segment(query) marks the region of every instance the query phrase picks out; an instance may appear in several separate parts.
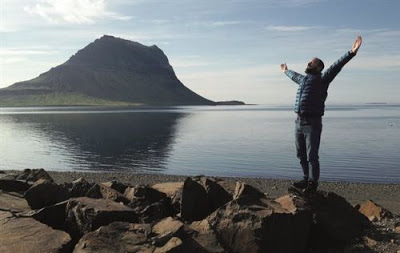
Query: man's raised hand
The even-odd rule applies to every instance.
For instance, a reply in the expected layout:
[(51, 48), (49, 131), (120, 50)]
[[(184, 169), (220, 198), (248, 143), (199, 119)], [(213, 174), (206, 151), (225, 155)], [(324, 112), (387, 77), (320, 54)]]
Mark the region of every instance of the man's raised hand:
[(360, 47), (362, 43), (362, 37), (360, 36), (358, 36), (352, 47), (351, 51), (352, 53), (357, 54), (357, 52)]
[(284, 72), (288, 69), (286, 63), (279, 65), (281, 66), (281, 70)]

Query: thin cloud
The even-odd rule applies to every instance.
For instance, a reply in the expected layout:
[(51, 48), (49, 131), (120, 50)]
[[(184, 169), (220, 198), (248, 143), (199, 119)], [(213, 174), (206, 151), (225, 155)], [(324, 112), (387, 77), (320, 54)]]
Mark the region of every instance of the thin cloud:
[(211, 23), (213, 26), (223, 26), (236, 25), (241, 24), (244, 22), (238, 21), (218, 21)]
[(33, 15), (38, 15), (46, 20), (51, 23), (57, 24), (62, 23), (85, 24), (91, 24), (95, 23), (97, 19), (102, 19), (106, 18), (119, 20), (124, 21), (130, 20), (133, 17), (120, 15), (117, 13), (106, 10), (108, 9), (104, 0), (42, 0), (34, 5), (24, 7), (25, 11)]
[(269, 25), (271, 26), (267, 26), (265, 29), (270, 31), (285, 32), (301, 32), (310, 30), (315, 29), (315, 27), (309, 26), (277, 26)]
[(55, 54), (59, 53), (59, 51), (51, 50), (44, 50), (30, 49), (12, 48), (1, 48), (0, 51), (0, 56), (16, 56), (23, 55), (21, 56), (32, 55), (48, 55)]

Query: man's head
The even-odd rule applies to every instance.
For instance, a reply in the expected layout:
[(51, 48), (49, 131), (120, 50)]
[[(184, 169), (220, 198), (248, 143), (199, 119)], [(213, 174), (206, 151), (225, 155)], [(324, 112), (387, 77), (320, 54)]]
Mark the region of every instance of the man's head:
[(321, 73), (324, 67), (324, 65), (323, 61), (318, 58), (313, 58), (308, 64), (305, 71), (308, 74), (316, 74)]

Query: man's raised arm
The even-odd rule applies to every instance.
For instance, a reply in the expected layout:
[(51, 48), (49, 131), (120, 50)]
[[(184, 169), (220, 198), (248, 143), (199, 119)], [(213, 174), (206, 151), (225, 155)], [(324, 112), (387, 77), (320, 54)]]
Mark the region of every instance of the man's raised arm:
[(286, 63), (285, 64), (281, 64), (281, 70), (290, 78), (295, 82), (298, 84), (301, 84), (305, 77), (305, 76), (302, 75), (294, 71), (288, 69)]
[(354, 43), (351, 50), (347, 52), (338, 60), (333, 64), (323, 73), (322, 78), (328, 83), (332, 82), (333, 80), (336, 76), (341, 70), (345, 64), (349, 62), (357, 53), (362, 43), (362, 38), (363, 37), (359, 36), (358, 37)]

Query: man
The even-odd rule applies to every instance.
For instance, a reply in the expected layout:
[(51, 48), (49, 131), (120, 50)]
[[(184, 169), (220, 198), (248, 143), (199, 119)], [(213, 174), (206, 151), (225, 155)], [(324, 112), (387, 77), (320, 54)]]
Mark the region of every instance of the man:
[(327, 92), (329, 85), (340, 71), (344, 65), (352, 59), (356, 54), (362, 43), (362, 38), (359, 36), (354, 43), (351, 50), (346, 53), (323, 73), (324, 63), (319, 58), (313, 58), (308, 64), (305, 71), (307, 75), (305, 76), (288, 69), (286, 63), (281, 65), (282, 71), (290, 78), (299, 85), (296, 98), (295, 109), (297, 116), (295, 127), (295, 139), (297, 155), (300, 161), (304, 178), (300, 181), (293, 184), (296, 188), (302, 189), (306, 192), (311, 193), (316, 191), (320, 174), (319, 155), (320, 138), (322, 130), (322, 116), (324, 115), (325, 101), (327, 97)]

